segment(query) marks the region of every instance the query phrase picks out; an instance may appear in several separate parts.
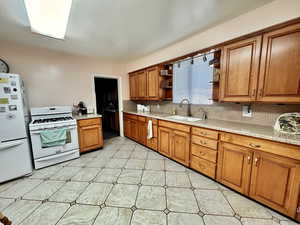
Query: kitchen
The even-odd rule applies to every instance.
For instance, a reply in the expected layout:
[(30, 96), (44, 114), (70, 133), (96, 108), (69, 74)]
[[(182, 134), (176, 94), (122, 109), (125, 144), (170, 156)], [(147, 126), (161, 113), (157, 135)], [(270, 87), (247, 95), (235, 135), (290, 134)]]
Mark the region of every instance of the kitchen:
[[(286, 128), (281, 122), (286, 123), (286, 117), (277, 120), (282, 114), (299, 112), (299, 37), (299, 2), (294, 0), (258, 1), (246, 1), (242, 4), (230, 3), (228, 8), (222, 4), (207, 5), (209, 12), (215, 11), (216, 16), (214, 23), (210, 21), (203, 22), (203, 11), (195, 12), (206, 1), (192, 2), (184, 6), (177, 1), (160, 6), (147, 2), (149, 11), (135, 8), (140, 6), (138, 2), (132, 5), (122, 2), (123, 13), (116, 16), (110, 3), (96, 2), (93, 8), (73, 0), (65, 41), (31, 33), (25, 5), (15, 2), (1, 3), (1, 7), (0, 58), (7, 63), (11, 74), (19, 74), (24, 83), (31, 121), (28, 126), (29, 156), (23, 156), (32, 160), (33, 174), (0, 184), (0, 212), (15, 224), (41, 224), (41, 218), (45, 217), (45, 224), (203, 224), (296, 224), (299, 219), (300, 160), (299, 155), (299, 137), (297, 133), (297, 119)], [(51, 160), (54, 165), (43, 165), (40, 169), (36, 161), (44, 158), (34, 152), (34, 143), (40, 142), (40, 138), (31, 137), (30, 132), (40, 132), (34, 127), (46, 128), (67, 123), (74, 128), (71, 140), (79, 139), (70, 150), (56, 153), (61, 155), (76, 149), (73, 159)], [(118, 118), (120, 137), (103, 140), (101, 115), (97, 114), (95, 77), (117, 80), (118, 94)], [(102, 21), (102, 32), (111, 35), (110, 41), (96, 37), (88, 18), (100, 19), (109, 12), (113, 12), (116, 19), (106, 24)], [(168, 6), (172, 5), (178, 14), (176, 32), (159, 32), (154, 28), (170, 25), (168, 16), (158, 10)], [(75, 116), (76, 106), (82, 100), (85, 104), (88, 115)], [(149, 25), (149, 31), (135, 19), (142, 12), (149, 17), (143, 21)], [(50, 124), (33, 124), (33, 120), (63, 118)], [(18, 16), (27, 26), (21, 26), (12, 16), (16, 10), (23, 10)], [(197, 70), (210, 76), (198, 83)], [(156, 24), (151, 18), (150, 12), (160, 14), (166, 21), (155, 18)], [(93, 143), (86, 147), (86, 153), (79, 152), (86, 140)], [(136, 24), (135, 28), (124, 29), (129, 22)], [(158, 42), (168, 36), (172, 36), (172, 41)], [(194, 20), (188, 21), (189, 12), (194, 12)], [(3, 134), (7, 134), (1, 123), (1, 146)], [(7, 175), (10, 169), (1, 169), (1, 175)], [(140, 39), (131, 39), (136, 30)], [(292, 134), (282, 133), (282, 126)], [(66, 133), (64, 146), (68, 146)], [(133, 42), (121, 42), (124, 38)], [(56, 156), (50, 153), (46, 158)], [(10, 167), (21, 169), (16, 165)]]

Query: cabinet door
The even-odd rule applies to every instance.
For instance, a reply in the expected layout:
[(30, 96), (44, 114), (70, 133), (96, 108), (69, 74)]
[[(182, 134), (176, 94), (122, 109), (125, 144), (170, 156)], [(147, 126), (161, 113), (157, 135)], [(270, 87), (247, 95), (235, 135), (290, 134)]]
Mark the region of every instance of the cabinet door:
[(138, 139), (139, 143), (143, 144), (144, 145), (148, 144), (147, 143), (147, 127), (145, 122), (139, 121), (138, 124)]
[(173, 132), (172, 145), (172, 150), (171, 155), (172, 159), (173, 159), (183, 164), (188, 166), (189, 164), (190, 145), (190, 134), (183, 132), (174, 130)]
[(92, 125), (90, 126), (80, 127), (79, 131), (80, 141), (80, 152), (85, 152), (89, 150), (99, 148), (103, 146), (103, 138), (101, 128), (101, 126), (97, 125)]
[(292, 217), (296, 217), (296, 211), (298, 200), (299, 193), (300, 173), (300, 166), (299, 161), (297, 161), (281, 157), (266, 153), (255, 153), (253, 162), (250, 195), (253, 198), (283, 213)]
[(153, 131), (153, 138), (149, 139), (147, 139), (147, 146), (152, 149), (155, 150), (157, 150), (158, 138), (158, 130), (157, 125), (152, 125)]
[(137, 97), (139, 99), (145, 99), (147, 96), (147, 80), (146, 71), (141, 71), (139, 72), (138, 72), (136, 76), (137, 76), (137, 84), (136, 89), (137, 87), (137, 94), (138, 92)]
[(130, 132), (131, 136), (130, 137), (135, 140), (138, 141), (138, 121), (134, 120), (131, 120), (130, 123)]
[(172, 130), (167, 128), (161, 127), (159, 127), (158, 130), (159, 141), (158, 142), (158, 150), (160, 153), (169, 157), (171, 156), (172, 136)]
[(248, 102), (256, 100), (256, 90), (259, 66), (260, 53), (261, 45), (261, 36), (255, 37), (225, 46), (222, 53), (220, 88), (220, 101), (237, 102)]
[(159, 72), (158, 67), (154, 67), (147, 70), (147, 98), (152, 100), (159, 99)]
[(124, 135), (127, 137), (131, 138), (131, 127), (130, 120), (126, 118), (124, 120)]
[(252, 157), (253, 153), (246, 148), (236, 145), (221, 142), (219, 147), (218, 170), (218, 181), (231, 188), (239, 192), (244, 194), (248, 194), (249, 190), (250, 178), (251, 173)]
[(266, 102), (296, 103), (300, 103), (300, 69), (300, 23), (295, 25), (289, 26), (272, 32), (266, 33), (263, 37), (263, 43), (261, 63), (258, 100)]
[(137, 96), (137, 78), (136, 80), (137, 76), (134, 74), (130, 74), (129, 77), (129, 83), (130, 95), (130, 99), (135, 100)]

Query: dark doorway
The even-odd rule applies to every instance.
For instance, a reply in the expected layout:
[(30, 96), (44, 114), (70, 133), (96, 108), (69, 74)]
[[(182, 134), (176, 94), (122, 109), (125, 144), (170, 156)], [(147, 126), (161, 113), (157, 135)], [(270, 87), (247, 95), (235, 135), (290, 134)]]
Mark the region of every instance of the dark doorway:
[(107, 139), (121, 135), (120, 134), (119, 117), (118, 94), (118, 83), (117, 79), (104, 78), (100, 78), (94, 77), (95, 85), (97, 113), (102, 115), (102, 119), (103, 133), (104, 139)]

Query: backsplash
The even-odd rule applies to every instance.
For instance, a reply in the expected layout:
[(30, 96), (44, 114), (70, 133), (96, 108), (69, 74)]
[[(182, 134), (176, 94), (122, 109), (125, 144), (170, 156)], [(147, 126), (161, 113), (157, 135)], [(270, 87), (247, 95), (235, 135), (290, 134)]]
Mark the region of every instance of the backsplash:
[[(251, 104), (252, 112), (252, 117), (242, 117), (242, 106), (246, 104), (226, 103), (215, 103), (212, 105), (192, 105), (191, 108), (192, 115), (195, 117), (201, 117), (202, 113), (201, 108), (207, 113), (208, 119), (215, 119), (231, 121), (239, 122), (244, 123), (262, 125), (269, 126), (273, 126), (278, 116), (283, 113), (292, 112), (300, 112), (300, 105), (286, 105), (264, 104)], [(150, 105), (151, 109), (151, 112), (158, 113), (167, 113), (172, 114), (175, 108), (178, 115), (186, 115), (187, 109), (185, 104), (181, 109), (178, 104), (175, 104), (169, 101), (159, 102), (152, 102), (137, 102), (145, 105)], [(123, 101), (124, 110), (136, 111), (136, 104), (138, 103), (128, 100)], [(159, 105), (159, 107), (156, 106)]]

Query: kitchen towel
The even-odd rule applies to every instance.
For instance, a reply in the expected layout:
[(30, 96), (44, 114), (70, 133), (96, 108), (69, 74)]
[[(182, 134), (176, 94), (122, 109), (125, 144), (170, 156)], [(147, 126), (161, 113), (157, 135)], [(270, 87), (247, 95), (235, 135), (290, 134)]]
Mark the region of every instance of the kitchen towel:
[(147, 132), (147, 139), (149, 139), (153, 138), (153, 131), (152, 120), (150, 120), (148, 121)]
[(67, 136), (67, 131), (65, 128), (62, 128), (58, 129), (53, 129), (45, 130), (40, 133), (42, 148), (52, 147), (57, 146), (61, 146), (66, 144)]

